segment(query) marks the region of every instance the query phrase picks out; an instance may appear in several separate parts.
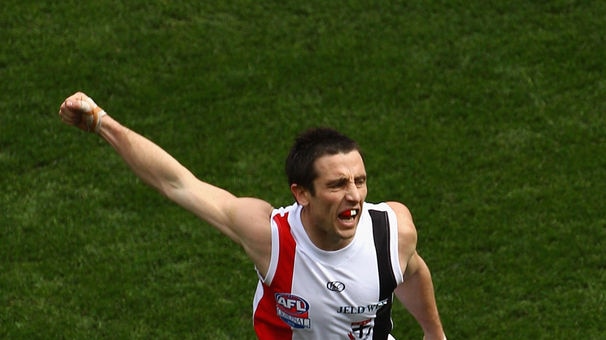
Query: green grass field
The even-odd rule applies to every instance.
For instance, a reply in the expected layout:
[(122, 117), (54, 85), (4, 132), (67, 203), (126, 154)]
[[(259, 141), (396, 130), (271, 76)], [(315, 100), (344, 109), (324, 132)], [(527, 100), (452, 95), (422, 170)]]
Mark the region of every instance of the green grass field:
[[(251, 304), (257, 275), (242, 251), (220, 234), (139, 182), (104, 142), (61, 123), (56, 113), (64, 97), (83, 89), (117, 119), (158, 143), (201, 178), (243, 196), (259, 196), (278, 206), (290, 204), (291, 198), (283, 171), (283, 160), (296, 133), (311, 126), (332, 126), (357, 139), (365, 151), (369, 176), (369, 201), (400, 200), (412, 210), (419, 233), (419, 251), (432, 270), (439, 308), (449, 339), (606, 339), (606, 301), (606, 39), (606, 3), (599, 1), (316, 1), (71, 1), (2, 0), (0, 12), (0, 339), (253, 339)], [(399, 339), (422, 339), (421, 329), (399, 304), (394, 312), (394, 335)]]

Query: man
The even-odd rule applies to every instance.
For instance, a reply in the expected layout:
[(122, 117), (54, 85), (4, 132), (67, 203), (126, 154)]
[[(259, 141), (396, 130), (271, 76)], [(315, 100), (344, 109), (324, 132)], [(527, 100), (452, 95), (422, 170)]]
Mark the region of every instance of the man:
[(392, 339), (391, 304), (394, 293), (423, 328), (425, 339), (445, 339), (437, 308), (429, 269), (416, 251), (417, 236), (410, 212), (403, 204), (395, 202), (372, 204), (365, 201), (367, 192), (364, 162), (358, 145), (352, 140), (331, 129), (310, 130), (298, 137), (286, 160), (286, 170), (295, 204), (275, 210), (268, 202), (254, 198), (241, 198), (200, 180), (156, 144), (123, 126), (107, 114), (84, 93), (78, 92), (65, 100), (58, 111), (63, 122), (97, 134), (107, 141), (142, 180), (170, 199), (209, 223), (242, 247), (255, 266), (260, 279), (253, 303), (253, 318), (255, 331), (259, 339)]

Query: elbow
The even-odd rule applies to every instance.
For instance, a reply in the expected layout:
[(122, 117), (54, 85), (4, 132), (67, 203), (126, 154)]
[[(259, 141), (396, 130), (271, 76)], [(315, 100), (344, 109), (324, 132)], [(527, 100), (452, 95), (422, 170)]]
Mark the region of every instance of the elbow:
[(185, 187), (183, 181), (178, 178), (174, 178), (174, 179), (159, 181), (157, 187), (156, 185), (156, 190), (161, 194), (166, 197), (174, 201), (177, 201), (179, 197), (183, 196), (183, 192)]

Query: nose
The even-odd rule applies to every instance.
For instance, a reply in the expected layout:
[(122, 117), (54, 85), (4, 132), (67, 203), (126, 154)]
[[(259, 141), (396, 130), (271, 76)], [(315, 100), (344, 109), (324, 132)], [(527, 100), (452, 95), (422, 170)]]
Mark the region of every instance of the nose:
[(354, 182), (350, 182), (347, 188), (345, 196), (345, 199), (351, 202), (359, 202), (361, 199), (362, 195), (359, 188), (355, 184)]

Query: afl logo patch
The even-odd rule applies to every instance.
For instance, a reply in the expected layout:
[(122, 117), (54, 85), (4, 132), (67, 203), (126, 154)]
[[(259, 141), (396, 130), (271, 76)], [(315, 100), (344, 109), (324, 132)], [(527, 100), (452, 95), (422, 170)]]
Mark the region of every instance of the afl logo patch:
[(276, 293), (275, 295), (277, 315), (287, 324), (291, 327), (298, 329), (311, 328), (311, 321), (309, 314), (310, 304), (304, 299), (296, 295), (287, 293)]
[(341, 292), (345, 290), (345, 284), (339, 281), (331, 281), (333, 282), (328, 282), (326, 285), (327, 289), (334, 292)]

